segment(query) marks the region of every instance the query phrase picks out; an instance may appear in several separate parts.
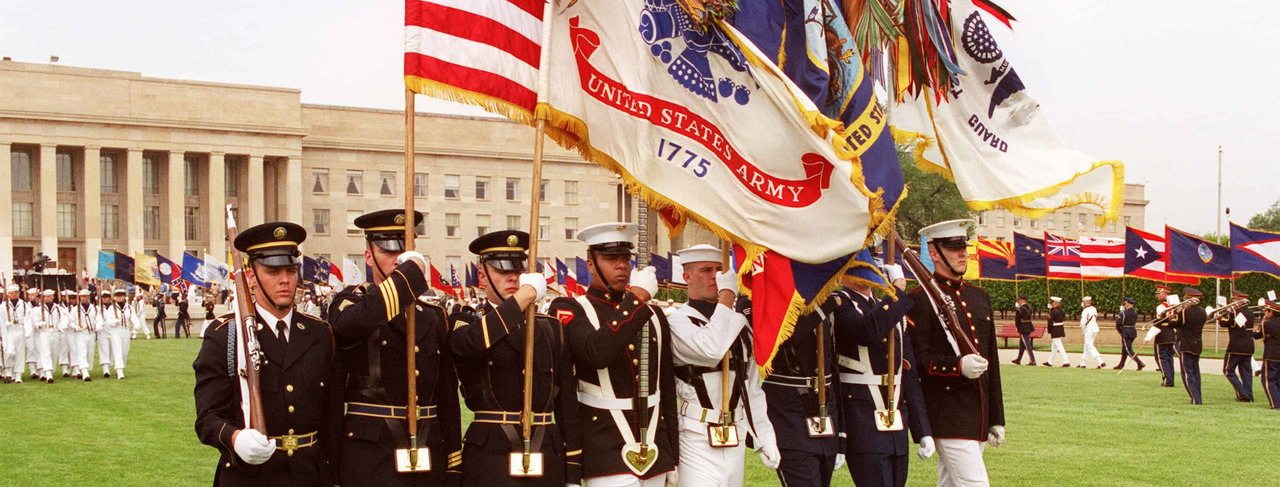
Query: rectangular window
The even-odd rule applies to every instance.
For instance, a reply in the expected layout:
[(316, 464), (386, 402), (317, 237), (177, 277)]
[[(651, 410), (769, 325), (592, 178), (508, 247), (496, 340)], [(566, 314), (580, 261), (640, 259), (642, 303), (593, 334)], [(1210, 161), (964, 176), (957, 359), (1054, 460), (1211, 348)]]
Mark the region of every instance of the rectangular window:
[(1064, 212), (1062, 215), (1062, 220), (1061, 231), (1068, 231), (1071, 227), (1072, 214), (1068, 212)]
[(987, 211), (983, 211), (978, 213), (977, 221), (978, 225), (986, 225), (987, 223)]
[(995, 241), (1002, 242), (1006, 241), (1005, 237), (997, 237)]
[(521, 230), (521, 221), (522, 217), (519, 215), (509, 215), (506, 217), (507, 223), (507, 230)]
[(490, 232), (491, 219), (491, 215), (476, 215), (476, 221), (477, 237), (482, 236)]
[(102, 194), (114, 194), (118, 192), (117, 161), (117, 156), (114, 154), (105, 154), (100, 154), (100, 176), (101, 188), (100, 190)]
[(549, 180), (541, 180), (539, 190), (539, 202), (548, 202), (547, 192), (549, 187)]
[(538, 240), (549, 240), (550, 232), (550, 217), (539, 217), (538, 228)]
[(12, 190), (29, 191), (33, 189), (33, 166), (31, 152), (24, 149), (11, 150), (11, 166)]
[(1094, 230), (1095, 232), (1100, 231), (1101, 231), (1103, 227), (1103, 223), (1100, 222), (1098, 217), (1094, 216), (1093, 220), (1093, 224)]
[(313, 209), (313, 233), (319, 235), (329, 235), (330, 217), (330, 211), (327, 209)]
[(56, 152), (57, 184), (57, 192), (76, 192), (74, 172), (74, 164), (72, 154), (68, 153)]
[(425, 173), (415, 173), (414, 178), (414, 196), (417, 197), (423, 198), (427, 197), (428, 179), (428, 175)]
[(360, 210), (347, 210), (347, 224), (346, 231), (347, 235), (361, 235), (363, 230), (355, 225), (355, 219), (364, 213)]
[(1109, 232), (1110, 232), (1114, 234), (1117, 230), (1117, 221), (1112, 219), (1109, 223), (1108, 228)]
[(102, 221), (103, 239), (115, 239), (119, 238), (119, 209), (117, 205), (102, 205)]
[(394, 188), (396, 184), (395, 179), (395, 172), (380, 172), (379, 174), (380, 184), (380, 194), (384, 196), (394, 196), (395, 194)]
[(520, 180), (517, 178), (506, 178), (506, 199), (509, 201), (518, 201), (519, 185)]
[(574, 205), (578, 204), (578, 181), (565, 181), (565, 204)]
[(456, 175), (444, 175), (444, 190), (446, 198), (455, 199), (459, 198), (460, 194), (460, 176)]
[(184, 158), (184, 170), (185, 192), (185, 196), (199, 196), (199, 159), (196, 157), (188, 156)]
[(160, 195), (160, 164), (155, 155), (144, 154), (143, 159), (143, 193), (147, 195)]
[(57, 206), (57, 224), (58, 238), (76, 238), (76, 205), (72, 203), (59, 203)]
[(460, 224), (460, 214), (454, 213), (449, 213), (445, 215), (446, 219), (445, 225), (446, 227), (446, 237), (457, 237)]
[(1124, 223), (1126, 227), (1132, 226), (1131, 225), (1131, 217), (1129, 216), (1124, 216)]
[(475, 194), (477, 200), (489, 200), (489, 178), (485, 177), (477, 176), (475, 184)]
[(1055, 226), (1055, 221), (1054, 217), (1051, 215), (1047, 217), (1046, 218), (1046, 228), (1049, 230), (1054, 230)]
[(199, 230), (201, 221), (198, 207), (186, 207), (184, 211), (185, 235), (185, 240), (199, 240), (200, 236)]
[(428, 237), (427, 232), (428, 228), (427, 224), (429, 216), (429, 213), (423, 211), (423, 220), (415, 226), (415, 234), (419, 236)]
[(160, 210), (159, 206), (146, 206), (144, 209), (144, 220), (143, 224), (144, 230), (144, 239), (157, 240), (161, 238), (160, 225)]
[(330, 182), (328, 169), (312, 169), (312, 194), (327, 194), (329, 191), (329, 186)]
[[(225, 190), (224, 195), (228, 198), (238, 198), (240, 158), (228, 157), (224, 159), (224, 184)], [(327, 190), (327, 172), (326, 174), (325, 186)]]
[(1020, 228), (1021, 226), (1022, 220), (1021, 218), (1017, 216), (1013, 216), (1012, 219), (1013, 227), (1016, 228)]
[(34, 237), (33, 210), (33, 204), (29, 202), (12, 202), (13, 228), (13, 235), (16, 237)]
[(1084, 231), (1087, 219), (1087, 215), (1084, 213), (1080, 213), (1078, 216), (1078, 222), (1077, 229), (1082, 232)]
[(346, 193), (349, 195), (361, 195), (363, 187), (363, 179), (361, 171), (347, 171), (347, 182)]
[(575, 217), (565, 217), (565, 236), (566, 240), (573, 240), (577, 232), (578, 226), (578, 219)]
[(1039, 228), (1039, 219), (1028, 219), (1030, 228), (1035, 229)]
[(1002, 211), (997, 214), (997, 226), (1000, 227), (1004, 227), (1005, 225), (1005, 213)]

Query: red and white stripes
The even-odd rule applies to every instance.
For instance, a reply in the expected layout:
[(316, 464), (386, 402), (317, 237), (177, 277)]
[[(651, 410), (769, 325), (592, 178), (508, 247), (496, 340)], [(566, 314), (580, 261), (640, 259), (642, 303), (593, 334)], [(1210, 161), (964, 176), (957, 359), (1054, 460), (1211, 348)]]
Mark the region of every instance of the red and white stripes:
[(1092, 277), (1122, 277), (1124, 272), (1124, 240), (1118, 239), (1087, 237), (1080, 237), (1081, 253), (1081, 275)]

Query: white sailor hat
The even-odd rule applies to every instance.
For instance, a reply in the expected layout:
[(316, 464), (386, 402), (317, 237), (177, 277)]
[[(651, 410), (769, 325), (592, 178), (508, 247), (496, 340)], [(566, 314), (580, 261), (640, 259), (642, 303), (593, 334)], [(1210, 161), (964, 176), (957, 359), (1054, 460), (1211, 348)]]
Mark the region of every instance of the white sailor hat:
[(969, 229), (975, 226), (976, 222), (971, 219), (955, 219), (936, 223), (923, 228), (919, 232), (920, 235), (927, 238), (931, 242), (935, 242), (942, 246), (953, 250), (963, 248), (967, 245)]
[(41, 292), (38, 288), (32, 287), (27, 289), (27, 293), (30, 294), (38, 294)]
[(707, 244), (699, 244), (676, 252), (680, 259), (681, 265), (687, 265), (692, 263), (705, 262), (722, 263), (722, 250)]
[(588, 250), (603, 254), (631, 254), (634, 247), (634, 242), (638, 235), (638, 225), (631, 223), (612, 222), (593, 225), (579, 231), (576, 238), (588, 245)]
[(1082, 301), (1092, 301), (1092, 300), (1091, 296), (1083, 296), (1082, 299)]
[(51, 289), (45, 289), (42, 293), (43, 296), (51, 296), (55, 295), (55, 291)]
[(86, 297), (91, 296), (91, 293), (86, 289), (87, 290), (83, 290), (79, 291), (78, 296), (82, 297)]
[(16, 284), (10, 284), (6, 287), (7, 292), (16, 292), (20, 291), (20, 287)]
[(63, 296), (70, 295), (74, 295), (75, 293), (75, 291), (67, 289), (61, 291), (61, 295), (65, 295)]
[(1057, 303), (1062, 301), (1062, 297), (1052, 296), (1049, 298), (1051, 302)]

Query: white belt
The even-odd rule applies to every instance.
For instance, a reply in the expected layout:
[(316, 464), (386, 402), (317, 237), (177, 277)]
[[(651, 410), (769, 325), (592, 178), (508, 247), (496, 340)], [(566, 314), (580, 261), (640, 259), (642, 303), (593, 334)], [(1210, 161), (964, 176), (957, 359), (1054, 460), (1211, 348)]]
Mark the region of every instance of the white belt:
[[(722, 417), (722, 413), (720, 410), (703, 408), (698, 405), (686, 401), (681, 403), (679, 410), (680, 416), (704, 423), (710, 422), (718, 424)], [(735, 412), (732, 419), (736, 422), (739, 416)]]
[[(858, 385), (881, 386), (885, 385), (885, 376), (883, 375), (844, 373), (839, 374), (841, 383)], [(900, 385), (902, 375), (898, 374), (894, 376), (894, 385)]]
[[(841, 366), (857, 372), (870, 372), (869, 368), (866, 363), (859, 361), (847, 356), (841, 355), (837, 355), (837, 364)], [(865, 350), (860, 350), (861, 353), (866, 354)], [(866, 347), (859, 347), (864, 349)]]
[[(579, 390), (577, 395), (580, 403), (597, 409), (608, 410), (632, 410), (633, 406), (633, 398), (607, 398), (601, 397), (601, 390), (599, 386), (583, 381), (579, 381)], [(655, 394), (647, 397), (647, 407), (651, 408), (655, 407), (659, 404), (660, 400), (659, 396)]]

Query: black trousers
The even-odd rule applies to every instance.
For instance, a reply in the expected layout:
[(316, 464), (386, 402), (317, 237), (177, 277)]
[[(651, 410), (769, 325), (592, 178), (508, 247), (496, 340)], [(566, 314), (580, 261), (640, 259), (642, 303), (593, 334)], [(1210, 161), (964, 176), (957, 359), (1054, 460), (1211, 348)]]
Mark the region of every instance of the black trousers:
[(1247, 398), (1253, 400), (1252, 383), (1253, 373), (1251, 360), (1252, 356), (1228, 353), (1224, 362), (1224, 374), (1235, 390), (1237, 399)]
[(1122, 357), (1118, 367), (1123, 368), (1128, 358), (1132, 357), (1135, 363), (1141, 366), (1145, 366), (1137, 355), (1133, 347), (1133, 342), (1137, 336), (1126, 336), (1122, 333)]
[(1174, 344), (1168, 343), (1161, 344), (1157, 343), (1154, 350), (1155, 358), (1159, 369), (1162, 374), (1162, 385), (1166, 387), (1171, 387), (1175, 386), (1174, 373), (1173, 358), (1175, 354), (1175, 348)]
[(1183, 382), (1193, 405), (1199, 405), (1203, 404), (1201, 394), (1201, 387), (1199, 361), (1200, 356), (1197, 354), (1184, 352), (1180, 354), (1180, 362)]
[(1021, 362), (1023, 356), (1024, 350), (1028, 353), (1031, 365), (1037, 364), (1034, 354), (1033, 345), (1033, 340), (1029, 334), (1020, 334), (1018, 355), (1014, 362)]
[(190, 338), (190, 320), (186, 318), (179, 317), (175, 322), (175, 338), (180, 338), (184, 329), (186, 332), (186, 338)]
[(791, 449), (782, 448), (780, 452), (782, 457), (777, 473), (782, 487), (829, 487), (835, 463), (835, 455), (829, 456)]
[(855, 487), (903, 487), (906, 483), (908, 472), (908, 456), (873, 453), (854, 453), (847, 456), (847, 465)]
[(167, 330), (165, 324), (165, 318), (162, 316), (158, 316), (153, 319), (153, 335), (157, 338), (167, 338)]
[(1266, 360), (1261, 364), (1262, 370), (1262, 387), (1267, 398), (1269, 406), (1273, 409), (1280, 409), (1280, 361)]

